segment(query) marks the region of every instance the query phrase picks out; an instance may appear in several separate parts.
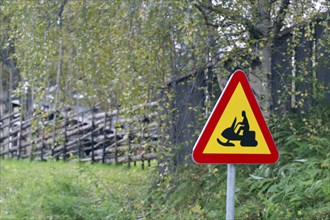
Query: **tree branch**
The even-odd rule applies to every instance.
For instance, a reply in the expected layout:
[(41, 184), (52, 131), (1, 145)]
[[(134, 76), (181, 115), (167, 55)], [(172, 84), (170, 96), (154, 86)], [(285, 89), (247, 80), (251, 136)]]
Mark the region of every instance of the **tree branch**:
[(277, 35), (280, 31), (283, 26), (283, 22), (286, 14), (286, 9), (287, 11), (289, 4), (290, 6), (290, 0), (282, 0), (281, 3), (281, 5), (275, 21), (273, 31), (274, 35)]
[(216, 24), (211, 23), (210, 24), (209, 19), (207, 14), (200, 5), (195, 3), (194, 5), (198, 10), (199, 11), (200, 11), (205, 21), (205, 24), (209, 26), (216, 27), (214, 28), (219, 28), (220, 26)]
[(329, 20), (330, 12), (330, 10), (327, 11), (322, 13), (316, 14), (313, 18), (303, 22), (299, 23), (296, 24), (290, 27), (286, 28), (278, 33), (277, 37), (279, 37), (287, 34), (291, 32), (296, 28), (299, 28), (305, 26), (310, 23), (315, 22), (320, 22)]
[(60, 5), (59, 12), (57, 14), (57, 18), (61, 18), (62, 16), (63, 10), (64, 12), (64, 7), (68, 1), (69, 0), (63, 0), (62, 4)]
[[(248, 32), (254, 36), (252, 37), (257, 39), (263, 36), (262, 32), (259, 30), (257, 28), (251, 21), (240, 14), (236, 13), (234, 13), (231, 9), (222, 7), (221, 5), (213, 6), (215, 5), (209, 4), (207, 5), (200, 2), (194, 4), (197, 9), (202, 13), (207, 25), (209, 25), (217, 28), (225, 25), (214, 24), (209, 22), (208, 15), (213, 12), (214, 13), (223, 17), (227, 20), (231, 20), (235, 22), (235, 23), (239, 23), (243, 25), (247, 28)], [(209, 11), (209, 13), (206, 12)]]
[[(62, 18), (62, 14), (64, 10), (64, 8), (66, 4), (68, 1), (69, 0), (63, 0), (63, 1), (60, 6), (58, 11), (55, 16), (55, 18), (60, 20), (61, 23)], [(54, 23), (53, 20), (50, 20), (48, 26), (49, 29)]]

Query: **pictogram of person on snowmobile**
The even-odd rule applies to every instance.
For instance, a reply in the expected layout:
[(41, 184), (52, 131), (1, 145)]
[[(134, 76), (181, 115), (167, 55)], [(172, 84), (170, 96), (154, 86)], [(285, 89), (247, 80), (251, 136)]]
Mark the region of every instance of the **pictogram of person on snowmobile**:
[[(227, 142), (223, 142), (218, 138), (217, 137), (217, 141), (220, 145), (228, 147), (233, 147), (236, 145), (233, 143), (229, 141), (235, 140), (239, 140), (242, 147), (253, 147), (257, 146), (258, 143), (255, 138), (255, 131), (251, 131), (249, 123), (245, 111), (242, 111), (242, 115), (243, 119), (242, 122), (240, 122), (236, 123), (237, 118), (235, 116), (235, 118), (231, 126), (231, 127), (225, 129), (221, 134), (223, 137), (227, 139)], [(240, 126), (236, 133), (235, 131), (238, 126)], [(241, 131), (243, 131), (244, 132), (240, 135)]]

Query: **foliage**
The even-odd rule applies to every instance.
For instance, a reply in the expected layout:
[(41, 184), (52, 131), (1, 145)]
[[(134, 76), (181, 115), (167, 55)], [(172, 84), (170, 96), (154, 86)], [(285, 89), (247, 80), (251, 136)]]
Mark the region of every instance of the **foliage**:
[[(286, 33), (293, 33), (292, 44), (287, 49), (292, 50), (300, 46), (300, 37), (305, 36), (313, 42), (313, 31), (301, 32), (302, 25), (312, 26), (321, 21), (324, 27), (328, 27), (329, 11), (329, 1), (306, 0), (302, 1), (250, 1), (246, 0), (228, 1), (189, 0), (177, 1), (126, 1), (84, 0), (80, 1), (60, 0), (35, 2), (27, 0), (18, 1), (0, 0), (0, 40), (1, 62), (5, 62), (3, 78), (4, 88), (9, 90), (9, 69), (19, 69), (15, 96), (33, 96), (35, 104), (42, 101), (59, 103), (58, 108), (72, 104), (93, 106), (98, 105), (105, 109), (146, 103), (159, 98), (159, 93), (164, 93), (164, 113), (159, 116), (162, 125), (160, 132), (165, 135), (161, 141), (160, 157), (163, 167), (178, 152), (191, 145), (186, 142), (175, 145), (169, 141), (168, 130), (178, 121), (172, 116), (180, 110), (171, 104), (176, 102), (176, 94), (168, 90), (168, 82), (188, 73), (208, 70), (207, 77), (218, 78), (219, 86), (233, 69), (239, 66), (247, 69), (250, 77), (255, 79), (256, 93), (262, 102), (269, 101), (270, 97), (279, 95), (279, 108), (291, 101), (289, 108), (278, 109), (281, 115), (272, 117), (270, 123), (281, 153), (281, 159), (276, 166), (239, 166), (238, 187), (238, 216), (244, 218), (275, 218), (274, 213), (283, 218), (326, 218), (329, 214), (329, 190), (325, 183), (330, 181), (326, 171), (329, 166), (328, 153), (329, 139), (328, 108), (306, 113), (307, 108), (317, 104), (329, 87), (316, 84), (318, 64), (328, 63), (328, 51), (320, 52), (320, 58), (316, 59), (314, 54), (306, 59), (289, 63), (294, 69), (278, 73), (285, 79), (277, 94), (270, 94), (269, 74), (273, 69), (270, 56), (275, 47), (275, 40)], [(203, 218), (210, 219), (224, 216), (224, 178), (225, 170), (223, 166), (191, 166), (177, 169), (177, 174), (166, 175), (154, 185), (149, 202), (149, 217), (159, 216), (171, 218), (174, 214), (178, 218)], [(77, 190), (91, 193), (78, 182), (71, 182), (64, 178), (59, 180), (58, 186), (48, 186), (67, 206), (63, 206), (51, 197), (45, 200), (46, 208), (42, 210), (48, 213), (60, 211), (78, 219), (81, 213), (94, 210), (84, 209), (75, 213), (75, 209), (69, 205), (79, 202), (84, 206), (94, 207), (97, 202), (77, 194)], [(211, 104), (206, 100), (201, 109), (188, 105), (189, 111), (200, 113), (194, 122), (202, 121)], [(326, 38), (312, 47), (318, 48), (325, 45), (329, 48), (329, 33)], [(197, 131), (196, 124), (187, 125), (188, 136)], [(61, 197), (60, 191), (66, 192), (73, 199), (67, 202), (65, 197)], [(311, 90), (299, 91), (298, 85), (308, 85)], [(285, 51), (283, 55), (295, 59), (295, 53)], [(129, 217), (125, 209), (119, 216)], [(300, 114), (286, 113), (291, 108)], [(306, 68), (308, 62), (313, 62), (312, 68)], [(211, 93), (205, 99), (210, 99)]]
[[(52, 2), (40, 1), (38, 5), (31, 1), (15, 1), (1, 0), (1, 34), (0, 45), (3, 51), (9, 51), (5, 57), (3, 52), (1, 58), (6, 63), (10, 62), (10, 67), (19, 69), (19, 85), (16, 89), (17, 95), (26, 93), (27, 89), (32, 89), (36, 103), (43, 99), (53, 102), (57, 97), (61, 103), (70, 104), (78, 101), (80, 97), (82, 103), (92, 105), (98, 104), (102, 106), (130, 105), (149, 101), (156, 98), (160, 88), (166, 86), (166, 82), (191, 71), (202, 68), (208, 63), (212, 63), (213, 75), (227, 75), (226, 67), (231, 69), (238, 66), (251, 68), (254, 59), (259, 59), (259, 50), (267, 44), (272, 44), (271, 39), (281, 33), (279, 29), (297, 25), (305, 20), (325, 11), (328, 6), (327, 1), (321, 1), (318, 8), (314, 9), (315, 1), (307, 0), (303, 3), (286, 1), (273, 1), (268, 5), (260, 1), (254, 3), (250, 1), (215, 2), (203, 1), (174, 1), (149, 2), (141, 0), (137, 1), (119, 1), (115, 2), (86, 0), (80, 1), (57, 0)], [(59, 91), (58, 98), (50, 88), (55, 86)], [(265, 27), (264, 18), (272, 22), (271, 27)], [(267, 18), (263, 17), (261, 10), (265, 10)], [(264, 33), (266, 29), (270, 33)]]
[[(237, 165), (236, 194), (236, 218), (241, 219), (328, 219), (330, 215), (330, 190), (329, 186), (330, 176), (328, 171), (330, 166), (329, 153), (330, 140), (328, 135), (330, 127), (329, 120), (324, 120), (330, 117), (329, 105), (321, 105), (308, 112), (302, 113), (289, 113), (270, 119), (269, 124), (280, 152), (280, 159), (276, 165)], [(215, 219), (224, 218), (225, 212), (226, 171), (223, 165), (192, 165), (178, 169), (173, 175), (166, 176), (159, 180), (153, 189), (153, 193), (149, 199), (150, 216), (157, 214), (163, 218), (174, 219)]]
[(323, 119), (330, 117), (329, 105), (316, 107), (308, 113), (294, 114), (289, 114), (284, 117), (274, 117), (270, 123), (277, 145), (280, 150), (281, 160), (274, 166), (261, 166), (253, 172), (248, 180), (250, 184), (249, 193), (253, 193), (257, 194), (257, 199), (261, 199), (268, 207), (265, 211), (265, 217), (270, 219), (282, 217), (291, 218), (316, 219), (326, 219), (330, 214), (329, 203), (330, 193), (328, 184), (330, 177), (328, 172), (329, 166), (329, 151), (327, 150), (330, 144), (330, 140), (328, 134), (330, 127), (329, 121)]
[[(18, 95), (23, 95), (26, 88), (32, 89), (37, 103), (41, 100), (54, 101), (57, 97), (61, 103), (69, 104), (78, 101), (72, 96), (81, 97), (80, 103), (91, 105), (98, 104), (102, 106), (130, 105), (143, 103), (155, 99), (160, 88), (165, 85), (166, 81), (177, 75), (181, 71), (186, 72), (195, 67), (188, 65), (193, 58), (195, 64), (200, 63), (204, 64), (205, 58), (203, 54), (208, 46), (198, 39), (205, 36), (207, 27), (199, 25), (198, 13), (193, 8), (189, 1), (176, 2), (168, 1), (159, 2), (129, 1), (110, 2), (106, 1), (76, 1), (58, 0), (50, 2), (41, 0), (40, 5), (30, 1), (9, 1), (3, 0), (1, 6), (1, 21), (7, 25), (1, 28), (2, 37), (0, 42), (3, 49), (14, 48), (11, 52), (9, 57), (1, 57), (11, 62), (13, 66), (20, 70), (20, 83), (16, 90)], [(54, 91), (49, 91), (53, 85), (59, 90), (59, 97), (55, 96)]]
[(109, 166), (93, 164), (50, 162), (32, 163), (27, 161), (1, 160), (0, 163), (1, 170), (0, 177), (0, 219), (111, 219), (136, 219), (136, 217), (143, 216), (142, 208), (147, 194), (147, 186), (153, 172), (152, 168), (144, 171), (139, 168), (129, 168), (122, 166)]
[[(165, 102), (175, 102), (176, 94), (168, 90), (168, 82), (191, 72), (203, 72), (207, 88), (218, 79), (220, 85), (234, 68), (243, 67), (253, 80), (254, 88), (260, 102), (265, 111), (269, 110), (271, 97), (269, 76), (272, 66), (270, 54), (276, 40), (286, 31), (293, 31), (298, 40), (302, 34), (299, 29), (302, 25), (306, 25), (306, 20), (312, 24), (327, 20), (329, 2), (309, 0), (299, 1), (248, 1), (244, 0), (230, 1), (209, 1), (205, 0), (193, 1), (115, 1), (111, 2), (103, 0), (95, 1), (89, 0), (75, 1), (65, 0), (41, 1), (37, 4), (28, 0), (17, 1), (1, 0), (0, 10), (1, 20), (0, 35), (1, 59), (5, 64), (3, 77), (4, 89), (8, 88), (8, 68), (17, 70), (15, 89), (15, 96), (22, 97), (21, 101), (33, 99), (30, 107), (43, 101), (54, 103), (55, 108), (60, 109), (67, 105), (77, 105), (98, 106), (104, 109), (113, 109), (119, 106), (130, 106), (157, 100), (166, 93)], [(280, 73), (283, 78), (290, 78), (284, 88), (280, 90), (281, 95), (290, 95), (301, 101), (308, 93), (289, 86), (292, 81), (300, 81), (301, 77), (312, 76), (309, 82), (314, 84), (317, 77), (314, 71), (302, 69), (300, 77), (291, 77), (294, 73)], [(165, 115), (159, 117), (172, 120), (166, 117), (177, 110), (165, 106)], [(209, 106), (207, 102), (213, 94), (209, 93), (202, 105)], [(314, 34), (311, 31), (304, 33), (308, 38), (312, 38)], [(318, 87), (313, 87), (313, 96), (317, 96)], [(296, 102), (293, 106), (302, 106), (304, 102)], [(294, 42), (291, 47), (296, 47), (299, 42)], [(166, 123), (164, 130), (172, 125)], [(300, 62), (309, 63), (309, 59)], [(196, 112), (195, 106), (189, 106)], [(172, 144), (162, 143), (167, 147)]]

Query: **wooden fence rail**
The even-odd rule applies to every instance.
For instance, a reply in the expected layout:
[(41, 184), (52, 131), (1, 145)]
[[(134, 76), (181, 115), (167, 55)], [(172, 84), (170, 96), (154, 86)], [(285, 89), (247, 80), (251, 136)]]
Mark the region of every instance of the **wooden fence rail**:
[[(45, 112), (28, 120), (23, 120), (20, 112), (18, 111), (5, 115), (0, 118), (0, 157), (15, 158), (29, 158), (32, 160), (47, 160), (51, 159), (62, 160), (72, 160), (105, 163), (126, 163), (130, 166), (132, 162), (135, 166), (137, 161), (141, 161), (144, 169), (146, 160), (150, 166), (150, 160), (156, 159), (156, 155), (159, 142), (158, 133), (159, 127), (159, 123), (157, 111), (157, 102), (141, 105), (126, 109), (116, 110), (105, 112), (95, 112), (94, 109), (74, 114), (67, 110), (63, 113), (57, 112), (58, 117), (50, 117), (50, 115), (55, 113)], [(56, 122), (53, 118), (57, 118)]]

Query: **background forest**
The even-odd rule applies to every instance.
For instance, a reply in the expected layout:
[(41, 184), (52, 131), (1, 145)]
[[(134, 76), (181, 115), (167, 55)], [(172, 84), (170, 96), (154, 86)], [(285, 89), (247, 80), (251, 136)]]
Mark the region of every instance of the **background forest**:
[[(191, 150), (209, 114), (231, 73), (239, 67), (245, 71), (280, 152), (280, 159), (276, 165), (238, 165), (237, 208), (237, 218), (246, 219), (329, 219), (330, 215), (330, 150), (330, 105), (330, 67), (329, 63), (330, 45), (330, 2), (325, 0), (257, 0), (213, 1), (209, 0), (189, 1), (145, 1), (141, 0), (125, 1), (81, 0), (26, 1), (0, 0), (0, 118), (11, 112), (13, 99), (20, 100), (20, 116), (28, 121), (41, 111), (42, 103), (50, 103), (53, 112), (69, 106), (95, 107), (105, 111), (156, 102), (160, 128), (157, 148), (158, 168), (155, 177), (150, 175), (150, 187), (142, 206), (131, 206), (117, 214), (118, 219), (143, 217), (152, 219), (156, 216), (166, 219), (216, 219), (224, 216), (225, 180), (225, 165), (194, 165), (191, 160)], [(95, 218), (105, 219), (107, 210), (103, 210)], [(74, 212), (68, 213), (69, 217), (79, 219), (83, 217)], [(127, 113), (128, 117), (134, 117), (134, 111)]]

